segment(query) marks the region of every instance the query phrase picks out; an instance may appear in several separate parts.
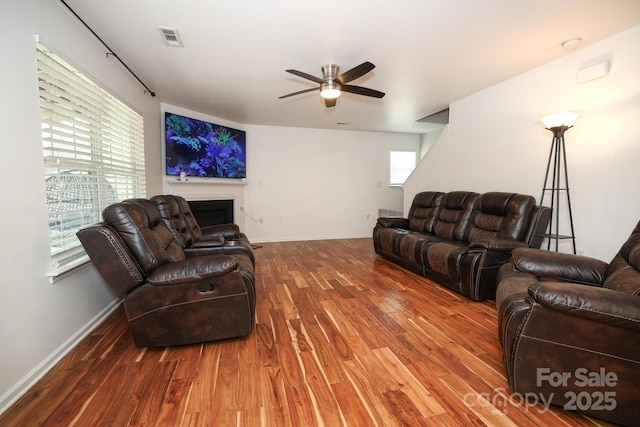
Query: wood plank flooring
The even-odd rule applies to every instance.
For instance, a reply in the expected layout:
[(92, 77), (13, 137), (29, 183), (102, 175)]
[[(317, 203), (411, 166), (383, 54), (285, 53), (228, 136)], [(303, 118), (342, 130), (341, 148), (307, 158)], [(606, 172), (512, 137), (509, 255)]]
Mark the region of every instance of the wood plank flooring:
[(123, 309), (119, 309), (85, 339), (0, 418), (0, 426), (328, 426), (530, 426), (604, 426), (609, 424), (554, 408), (529, 405), (511, 391), (506, 381), (501, 349), (497, 338), (495, 302), (475, 303), (375, 256), (370, 238), (320, 241), (269, 243), (256, 250), (257, 270), (257, 309), (255, 329), (248, 338), (165, 349), (136, 348), (129, 333)]

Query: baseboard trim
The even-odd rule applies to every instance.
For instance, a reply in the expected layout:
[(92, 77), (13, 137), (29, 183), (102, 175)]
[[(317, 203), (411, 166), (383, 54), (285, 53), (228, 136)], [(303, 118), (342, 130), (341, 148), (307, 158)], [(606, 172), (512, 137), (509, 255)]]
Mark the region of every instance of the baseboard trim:
[(95, 329), (115, 311), (122, 303), (122, 299), (115, 299), (100, 312), (54, 351), (5, 393), (0, 398), (0, 415), (15, 403), (66, 355), (83, 339)]
[(372, 238), (371, 233), (366, 234), (345, 235), (333, 236), (315, 236), (289, 237), (271, 238), (267, 238), (249, 237), (250, 243), (270, 243), (293, 242), (304, 241), (327, 240), (356, 239), (365, 238)]

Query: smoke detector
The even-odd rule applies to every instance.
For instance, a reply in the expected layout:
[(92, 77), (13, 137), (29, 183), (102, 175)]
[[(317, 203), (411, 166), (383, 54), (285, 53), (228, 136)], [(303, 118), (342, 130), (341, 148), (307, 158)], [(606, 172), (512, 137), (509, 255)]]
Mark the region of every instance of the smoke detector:
[(164, 41), (167, 46), (172, 47), (184, 47), (180, 36), (178, 32), (175, 28), (162, 27), (158, 27), (162, 35)]
[(582, 38), (578, 37), (566, 40), (561, 43), (562, 50), (567, 51), (567, 50), (571, 50), (577, 48), (582, 42)]

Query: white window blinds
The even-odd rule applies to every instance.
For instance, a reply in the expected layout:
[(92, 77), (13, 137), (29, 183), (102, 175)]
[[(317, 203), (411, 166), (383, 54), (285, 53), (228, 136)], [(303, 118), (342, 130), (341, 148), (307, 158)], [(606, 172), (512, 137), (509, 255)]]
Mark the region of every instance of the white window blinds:
[(146, 196), (145, 179), (143, 117), (100, 87), (48, 49), (39, 43), (37, 49), (38, 77), (41, 115), (43, 151), (52, 263), (50, 276), (56, 276), (86, 261), (87, 257), (75, 235), (76, 231), (101, 220), (101, 212), (107, 205), (128, 198)]

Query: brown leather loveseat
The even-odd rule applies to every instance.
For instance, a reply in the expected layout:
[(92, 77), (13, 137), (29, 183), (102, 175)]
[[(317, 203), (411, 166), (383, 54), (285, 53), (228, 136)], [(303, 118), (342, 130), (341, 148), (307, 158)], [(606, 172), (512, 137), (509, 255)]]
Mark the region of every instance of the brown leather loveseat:
[(415, 195), (407, 218), (391, 217), (379, 217), (373, 231), (374, 251), (386, 259), (433, 280), (475, 301), (495, 298), (495, 278), (499, 267), (508, 262), (514, 248), (540, 245), (540, 240), (534, 238), (536, 234), (542, 234), (549, 222), (549, 209), (537, 207), (533, 196), (500, 192), (478, 193), (466, 191), (441, 192), (427, 191)]
[(136, 346), (161, 347), (187, 344), (247, 336), (253, 330), (255, 309), (255, 287), (254, 268), (250, 257), (241, 253), (231, 255), (222, 253), (210, 254), (199, 253), (187, 255), (169, 227), (163, 222), (156, 204), (146, 199), (131, 199), (108, 206), (103, 212), (103, 222), (81, 230), (77, 234), (84, 248), (100, 274), (111, 289), (124, 299), (124, 307)]
[(496, 298), (499, 334), (504, 353), (504, 361), (510, 386), (518, 393), (540, 396), (539, 401), (547, 401), (568, 410), (575, 410), (595, 417), (630, 426), (640, 425), (640, 222), (610, 263), (583, 256), (532, 249), (514, 249), (512, 263), (503, 266), (499, 272)]

